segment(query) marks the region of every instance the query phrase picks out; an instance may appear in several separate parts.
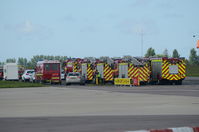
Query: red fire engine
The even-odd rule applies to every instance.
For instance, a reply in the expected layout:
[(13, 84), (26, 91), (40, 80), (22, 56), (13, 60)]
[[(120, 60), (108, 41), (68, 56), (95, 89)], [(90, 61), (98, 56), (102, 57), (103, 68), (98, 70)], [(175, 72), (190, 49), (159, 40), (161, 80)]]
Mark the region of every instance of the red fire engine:
[(70, 59), (64, 62), (64, 70), (66, 75), (68, 72), (82, 72), (79, 70), (81, 70), (80, 66), (81, 68), (81, 64), (83, 60), (79, 58), (75, 59)]
[(4, 79), (3, 78), (3, 67), (0, 67), (0, 80)]
[(61, 66), (59, 61), (50, 61), (44, 60), (46, 61), (39, 61), (36, 66), (36, 77), (35, 75), (36, 82), (44, 82), (57, 83), (61, 83)]

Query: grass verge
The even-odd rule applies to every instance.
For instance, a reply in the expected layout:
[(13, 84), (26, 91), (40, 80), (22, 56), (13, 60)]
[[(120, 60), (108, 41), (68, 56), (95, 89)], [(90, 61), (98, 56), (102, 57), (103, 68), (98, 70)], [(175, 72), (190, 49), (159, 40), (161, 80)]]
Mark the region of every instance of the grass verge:
[(187, 65), (186, 71), (186, 75), (192, 77), (199, 77), (199, 66), (197, 65)]
[(45, 85), (37, 83), (22, 82), (16, 81), (0, 81), (0, 88), (17, 88), (32, 87), (41, 87), (45, 86)]

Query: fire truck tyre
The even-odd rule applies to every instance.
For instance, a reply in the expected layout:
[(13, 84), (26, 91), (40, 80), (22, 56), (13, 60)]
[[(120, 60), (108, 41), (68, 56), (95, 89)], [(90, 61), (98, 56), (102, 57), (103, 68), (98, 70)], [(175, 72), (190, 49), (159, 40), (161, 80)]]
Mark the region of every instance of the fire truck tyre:
[(182, 80), (177, 80), (179, 81), (176, 81), (175, 85), (182, 85)]
[(42, 84), (44, 82), (41, 80), (39, 80), (39, 83)]
[(82, 82), (81, 84), (80, 82), (80, 85), (84, 85), (86, 84)]

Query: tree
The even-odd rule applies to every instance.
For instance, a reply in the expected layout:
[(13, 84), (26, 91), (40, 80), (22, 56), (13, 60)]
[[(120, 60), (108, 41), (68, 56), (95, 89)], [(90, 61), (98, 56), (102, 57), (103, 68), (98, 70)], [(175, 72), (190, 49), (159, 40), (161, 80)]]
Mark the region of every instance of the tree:
[(168, 50), (166, 48), (163, 52), (163, 56), (165, 57), (169, 57), (168, 52)]
[(25, 69), (27, 66), (27, 64), (28, 62), (26, 58), (18, 58), (18, 65), (23, 66)]
[(180, 56), (180, 55), (176, 49), (175, 50), (174, 48), (172, 57), (175, 58), (179, 58)]
[(4, 62), (0, 62), (0, 66), (3, 66), (5, 63)]
[(8, 58), (10, 59), (6, 59), (6, 63), (16, 63), (16, 59), (14, 58)]
[(190, 64), (194, 65), (192, 64), (199, 64), (199, 62), (198, 58), (199, 58), (196, 53), (196, 51), (193, 47), (190, 51), (190, 53), (189, 60)]
[(146, 52), (145, 57), (150, 57), (155, 56), (155, 50), (151, 47), (147, 50), (147, 54)]

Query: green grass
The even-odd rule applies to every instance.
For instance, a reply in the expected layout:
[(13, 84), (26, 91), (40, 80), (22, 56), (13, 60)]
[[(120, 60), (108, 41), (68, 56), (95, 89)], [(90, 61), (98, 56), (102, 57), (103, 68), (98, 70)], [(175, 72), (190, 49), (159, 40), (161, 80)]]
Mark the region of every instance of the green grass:
[(186, 71), (186, 75), (189, 76), (195, 77), (199, 77), (199, 65), (187, 65)]
[(33, 87), (41, 87), (45, 86), (45, 85), (37, 83), (22, 82), (16, 81), (0, 81), (0, 88), (18, 88)]

